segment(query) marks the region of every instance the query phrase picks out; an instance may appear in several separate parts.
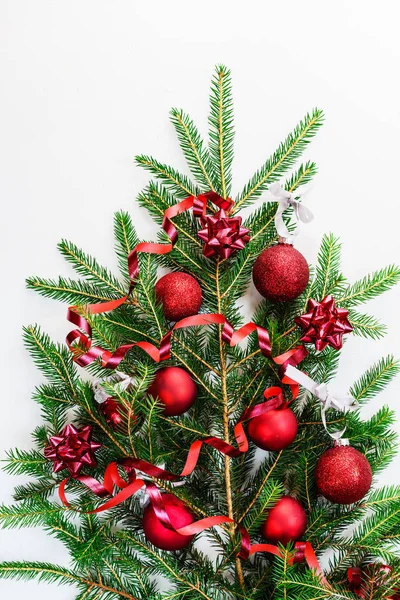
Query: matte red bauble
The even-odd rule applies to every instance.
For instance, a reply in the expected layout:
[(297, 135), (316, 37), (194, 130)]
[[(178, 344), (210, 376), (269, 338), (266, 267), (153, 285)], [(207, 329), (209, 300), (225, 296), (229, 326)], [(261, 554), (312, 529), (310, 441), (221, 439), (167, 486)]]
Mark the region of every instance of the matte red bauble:
[(260, 416), (250, 420), (247, 429), (248, 436), (256, 445), (264, 450), (275, 451), (279, 451), (289, 446), (294, 440), (297, 434), (298, 425), (297, 420), (292, 410), (288, 408), (272, 410)]
[(158, 399), (165, 406), (164, 413), (167, 416), (176, 416), (185, 413), (193, 404), (197, 397), (197, 387), (187, 371), (178, 367), (166, 367), (157, 371), (155, 378), (148, 390), (148, 394)]
[(315, 472), (315, 478), (318, 491), (326, 498), (332, 502), (340, 504), (351, 504), (362, 499), (371, 487), (372, 479), (372, 471), (369, 462), (363, 454), (350, 446), (346, 445), (342, 446), (338, 445), (324, 452), (318, 461)]
[(301, 253), (289, 244), (280, 243), (266, 249), (259, 255), (254, 264), (253, 269), (253, 279), (255, 286), (261, 295), (266, 298), (273, 301), (289, 301), (298, 297), (306, 289), (309, 279), (309, 268), (307, 262)]
[(182, 272), (172, 272), (160, 278), (155, 287), (156, 297), (163, 307), (166, 319), (172, 321), (178, 321), (192, 315), (198, 314), (202, 301), (202, 294), (200, 286), (196, 279), (190, 275)]
[[(157, 517), (151, 503), (144, 509), (143, 520), (143, 529), (147, 540), (159, 549), (172, 551), (182, 549), (189, 545), (194, 536), (192, 535), (182, 535), (165, 527)], [(166, 510), (172, 524), (176, 529), (191, 524), (195, 519), (192, 513), (185, 503), (172, 494), (163, 494), (162, 496)]]
[(307, 517), (305, 511), (300, 503), (292, 497), (283, 496), (269, 512), (266, 520), (262, 526), (261, 531), (263, 536), (271, 543), (280, 543), (285, 546), (291, 541), (298, 541), (303, 535), (306, 529), (307, 523)]

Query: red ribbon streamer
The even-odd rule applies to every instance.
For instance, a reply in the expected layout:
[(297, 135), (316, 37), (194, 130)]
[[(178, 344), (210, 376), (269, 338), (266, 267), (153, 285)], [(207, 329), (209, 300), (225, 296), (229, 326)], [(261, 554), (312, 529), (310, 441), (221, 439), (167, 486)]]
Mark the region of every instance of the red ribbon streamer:
[[(350, 589), (355, 593), (357, 597), (362, 598), (366, 598), (362, 585), (363, 573), (360, 567), (350, 567), (347, 572), (347, 576), (349, 584)], [(392, 571), (392, 567), (385, 565), (378, 565), (381, 576), (381, 580)], [(400, 600), (400, 596), (396, 592), (392, 595), (387, 597), (387, 600)]]

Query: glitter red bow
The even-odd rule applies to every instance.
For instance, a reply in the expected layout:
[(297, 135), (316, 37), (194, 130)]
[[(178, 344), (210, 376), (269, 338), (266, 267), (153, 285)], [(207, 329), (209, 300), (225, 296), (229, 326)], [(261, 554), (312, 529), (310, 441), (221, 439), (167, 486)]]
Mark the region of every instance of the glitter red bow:
[(203, 229), (198, 232), (198, 236), (205, 242), (203, 253), (207, 258), (217, 255), (224, 259), (228, 258), (231, 254), (237, 250), (243, 249), (245, 245), (250, 239), (249, 230), (241, 226), (242, 221), (242, 217), (228, 217), (224, 210), (220, 209), (215, 215), (203, 217), (202, 220)]
[(101, 447), (101, 444), (92, 441), (92, 426), (86, 426), (79, 430), (75, 428), (72, 424), (68, 424), (58, 436), (52, 436), (49, 440), (49, 446), (45, 448), (44, 453), (45, 457), (54, 461), (53, 471), (56, 473), (66, 468), (73, 477), (78, 476), (84, 466), (94, 467), (97, 464), (94, 455), (95, 450)]
[(328, 345), (338, 350), (343, 346), (343, 335), (351, 332), (353, 329), (348, 319), (348, 311), (344, 309), (336, 307), (335, 301), (332, 295), (328, 295), (320, 302), (310, 299), (307, 307), (308, 313), (295, 318), (295, 322), (305, 330), (305, 333), (300, 340), (307, 343), (314, 343), (317, 350), (321, 351)]

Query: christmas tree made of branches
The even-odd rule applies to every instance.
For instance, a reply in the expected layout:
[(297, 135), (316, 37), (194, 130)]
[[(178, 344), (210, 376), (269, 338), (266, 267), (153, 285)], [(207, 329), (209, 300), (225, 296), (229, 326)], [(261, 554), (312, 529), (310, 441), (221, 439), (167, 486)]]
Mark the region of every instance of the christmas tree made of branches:
[[(185, 111), (173, 109), (170, 116), (191, 173), (191, 177), (147, 155), (135, 159), (153, 178), (136, 199), (160, 226), (158, 243), (142, 243), (128, 212), (114, 214), (115, 247), (121, 274), (113, 274), (72, 242), (61, 240), (59, 250), (78, 275), (79, 279), (30, 277), (27, 288), (68, 304), (73, 330), (65, 344), (54, 343), (38, 324), (24, 328), (25, 343), (44, 379), (32, 394), (42, 411), (42, 422), (33, 430), (33, 449), (9, 451), (5, 471), (31, 478), (15, 489), (13, 505), (0, 507), (0, 521), (5, 528), (41, 527), (65, 545), (71, 557), (69, 566), (22, 561), (0, 563), (0, 577), (69, 585), (75, 600), (183, 600), (369, 598), (399, 598), (400, 486), (376, 487), (370, 480), (382, 471), (397, 453), (392, 411), (384, 405), (366, 422), (360, 415), (361, 406), (380, 393), (399, 371), (399, 363), (391, 355), (381, 358), (353, 383), (346, 403), (331, 397), (327, 387), (337, 374), (341, 346), (348, 333), (366, 338), (366, 344), (385, 335), (385, 326), (358, 306), (390, 289), (400, 278), (400, 269), (391, 265), (350, 284), (340, 270), (341, 244), (333, 234), (323, 235), (316, 265), (312, 268), (288, 241), (302, 210), (301, 190), (318, 172), (315, 162), (297, 162), (324, 121), (321, 109), (307, 114), (236, 195), (231, 190), (234, 137), (233, 105), (230, 70), (218, 65), (211, 83), (208, 143)], [(240, 305), (253, 280), (262, 295), (248, 327)], [(252, 205), (255, 210), (242, 222), (239, 211)], [(300, 371), (307, 379), (295, 380)], [(169, 271), (161, 278), (160, 267)]]

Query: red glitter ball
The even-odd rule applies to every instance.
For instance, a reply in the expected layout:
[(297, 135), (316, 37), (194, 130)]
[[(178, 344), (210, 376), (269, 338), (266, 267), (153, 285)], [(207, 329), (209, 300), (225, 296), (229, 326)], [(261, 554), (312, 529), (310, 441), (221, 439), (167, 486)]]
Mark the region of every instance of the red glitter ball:
[(164, 414), (167, 416), (177, 416), (186, 412), (193, 404), (197, 397), (197, 386), (187, 371), (179, 367), (166, 367), (157, 371), (155, 378), (149, 388), (147, 393), (154, 398), (158, 398), (161, 403), (165, 405)]
[(272, 410), (260, 416), (250, 420), (247, 428), (248, 436), (257, 446), (265, 450), (274, 451), (279, 451), (289, 446), (294, 440), (297, 434), (298, 424), (295, 416), (291, 409), (285, 408), (281, 410)]
[[(159, 549), (172, 551), (182, 549), (188, 545), (193, 539), (194, 535), (182, 535), (169, 529), (163, 525), (156, 515), (152, 505), (150, 504), (144, 509), (143, 520), (143, 529), (147, 540)], [(193, 523), (194, 516), (188, 507), (179, 499), (172, 494), (162, 494), (164, 504), (172, 525), (177, 529)]]
[(164, 275), (156, 284), (155, 289), (156, 297), (163, 306), (165, 316), (168, 321), (176, 321), (193, 315), (198, 314), (202, 301), (202, 294), (200, 286), (196, 279), (190, 275), (182, 272), (175, 272)]
[(355, 449), (349, 446), (336, 446), (324, 452), (318, 461), (315, 472), (315, 478), (318, 491), (326, 498), (332, 502), (340, 504), (351, 504), (362, 499), (371, 487), (372, 479), (372, 473), (370, 465), (368, 461), (364, 455)]
[(274, 246), (269, 247), (262, 252), (255, 261), (253, 268), (253, 279), (255, 286), (261, 295), (270, 300), (275, 301), (289, 301), (298, 297), (304, 290), (307, 286), (309, 279), (309, 268), (307, 262), (301, 253), (291, 245), (281, 243)]
[(300, 503), (295, 499), (289, 496), (285, 496), (281, 498), (269, 512), (265, 522), (261, 528), (262, 535), (271, 543), (286, 545), (291, 541), (295, 542), (300, 540), (306, 530), (307, 522), (307, 517), (304, 509)]

